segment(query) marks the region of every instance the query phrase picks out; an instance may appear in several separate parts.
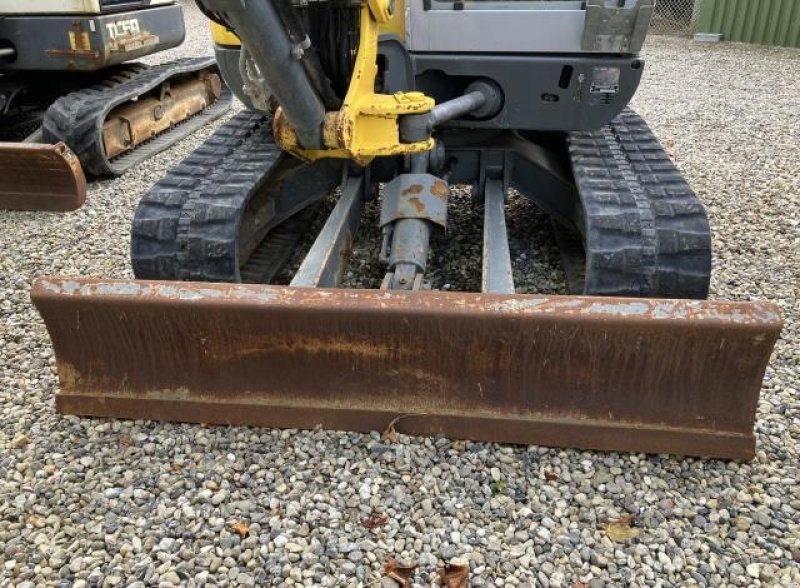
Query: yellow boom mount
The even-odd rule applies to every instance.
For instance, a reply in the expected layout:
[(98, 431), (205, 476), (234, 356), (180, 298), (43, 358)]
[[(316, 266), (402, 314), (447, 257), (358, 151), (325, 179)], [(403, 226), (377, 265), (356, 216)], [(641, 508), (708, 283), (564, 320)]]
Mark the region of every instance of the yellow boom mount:
[[(311, 161), (329, 157), (350, 159), (362, 165), (368, 164), (374, 157), (417, 153), (431, 150), (434, 145), (433, 139), (406, 143), (400, 142), (399, 129), (399, 118), (404, 115), (429, 113), (435, 105), (435, 101), (421, 92), (399, 92), (392, 95), (375, 93), (375, 81), (377, 74), (377, 62), (378, 40), (381, 28), (396, 29), (394, 21), (403, 15), (401, 10), (398, 15), (395, 11), (402, 3), (389, 0), (367, 0), (362, 7), (360, 18), (360, 41), (348, 90), (340, 110), (328, 112), (325, 117), (323, 132), (324, 149), (306, 149), (301, 146), (295, 131), (284, 115), (282, 109), (278, 107), (273, 120), (275, 140), (281, 148), (304, 160)], [(217, 24), (213, 29), (214, 40), (227, 45), (233, 44), (232, 33)]]
[(304, 160), (314, 160), (327, 157), (348, 158), (362, 165), (368, 164), (374, 157), (415, 153), (427, 151), (433, 148), (433, 139), (410, 143), (401, 143), (399, 135), (399, 117), (403, 115), (428, 113), (435, 105), (434, 100), (420, 92), (399, 92), (392, 95), (375, 93), (375, 79), (377, 75), (377, 56), (379, 29), (381, 24), (387, 23), (392, 17), (391, 0), (368, 0), (361, 9), (359, 46), (349, 87), (341, 109), (327, 114), (325, 120), (323, 134), (325, 149), (317, 150), (308, 150), (301, 147), (293, 130), (279, 108), (274, 118), (274, 130), (276, 141), (283, 149)]

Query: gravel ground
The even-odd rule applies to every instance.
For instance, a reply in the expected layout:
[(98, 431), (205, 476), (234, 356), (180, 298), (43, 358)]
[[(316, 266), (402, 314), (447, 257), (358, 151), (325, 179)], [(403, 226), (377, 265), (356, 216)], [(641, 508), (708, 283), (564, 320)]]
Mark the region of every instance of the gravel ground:
[[(666, 38), (649, 40), (649, 65), (636, 103), (710, 209), (716, 254), (712, 298), (772, 299), (782, 307), (787, 325), (768, 371), (759, 410), (757, 458), (750, 464), (639, 455), (571, 451), (404, 437), (390, 443), (375, 435), (224, 428), (59, 417), (52, 408), (56, 379), (46, 330), (28, 301), (32, 278), (49, 273), (128, 277), (128, 228), (135, 202), (149, 186), (209, 133), (200, 133), (119, 180), (92, 184), (86, 206), (73, 214), (0, 213), (0, 585), (144, 586), (149, 585), (375, 585), (388, 555), (419, 564), (415, 581), (431, 585), (441, 564), (456, 557), (469, 561), (473, 585), (568, 586), (800, 585), (800, 526), (798, 360), (799, 198), (800, 122), (797, 103), (800, 51), (731, 45), (704, 46)], [(544, 218), (524, 200), (512, 199), (515, 270), (521, 288), (558, 292), (564, 287)], [(437, 283), (456, 288), (475, 286), (477, 269), (447, 253)], [(176, 54), (199, 54), (209, 49), (204, 26), (195, 10), (189, 12), (190, 39)], [(450, 241), (459, 252), (469, 252), (471, 238), (458, 238), (476, 213), (462, 194), (464, 210)], [(634, 514), (637, 536), (614, 543), (605, 524)], [(373, 261), (359, 252), (349, 281), (369, 283)], [(372, 513), (379, 526), (369, 530), (363, 523)], [(526, 242), (540, 252), (522, 257)]]

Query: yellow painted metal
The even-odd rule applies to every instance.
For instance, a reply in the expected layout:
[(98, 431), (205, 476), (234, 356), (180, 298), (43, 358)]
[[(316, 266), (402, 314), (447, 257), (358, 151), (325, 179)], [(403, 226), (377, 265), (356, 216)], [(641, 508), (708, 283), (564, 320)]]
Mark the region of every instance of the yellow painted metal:
[[(422, 114), (431, 110), (435, 104), (434, 100), (419, 92), (407, 92), (388, 95), (374, 93), (377, 70), (377, 51), (379, 34), (393, 34), (401, 38), (405, 38), (405, 0), (365, 0), (360, 17), (360, 42), (348, 91), (341, 109), (327, 114), (323, 131), (325, 149), (311, 150), (302, 148), (294, 131), (279, 108), (274, 117), (275, 140), (283, 149), (305, 160), (311, 161), (326, 158), (347, 158), (366, 166), (374, 157), (423, 152), (433, 148), (434, 140), (411, 143), (401, 143), (399, 137), (398, 117), (408, 114)], [(215, 44), (225, 46), (240, 46), (240, 40), (232, 31), (216, 23), (211, 23), (211, 34)]]
[(91, 50), (91, 40), (88, 32), (82, 31), (82, 27), (78, 21), (72, 25), (72, 30), (68, 31), (68, 37), (70, 49), (72, 51), (87, 51)]
[(379, 32), (381, 34), (393, 34), (404, 40), (405, 38), (405, 0), (395, 0), (394, 5), (394, 9), (389, 20), (384, 23), (380, 23)]
[(211, 32), (212, 38), (215, 44), (225, 46), (240, 46), (241, 43), (238, 37), (231, 31), (225, 27), (214, 22), (211, 22)]
[(393, 8), (391, 4), (391, 0), (367, 0), (367, 4), (374, 20), (380, 25), (388, 22), (391, 18)]
[(327, 157), (349, 158), (364, 166), (375, 157), (423, 152), (432, 149), (434, 144), (433, 139), (411, 143), (400, 143), (398, 120), (402, 115), (427, 113), (435, 106), (434, 100), (420, 92), (402, 92), (391, 95), (376, 94), (374, 89), (377, 72), (377, 55), (379, 27), (370, 2), (361, 9), (360, 42), (348, 91), (342, 106), (338, 112), (328, 114), (325, 123), (324, 136), (325, 150), (306, 150), (301, 147), (293, 130), (284, 119), (279, 108), (276, 114), (275, 125), (275, 139), (282, 148), (303, 159), (314, 160)]

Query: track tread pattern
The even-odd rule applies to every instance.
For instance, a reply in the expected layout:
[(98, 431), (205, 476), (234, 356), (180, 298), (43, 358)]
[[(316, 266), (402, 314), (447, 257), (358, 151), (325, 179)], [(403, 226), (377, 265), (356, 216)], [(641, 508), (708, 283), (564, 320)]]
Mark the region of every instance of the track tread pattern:
[(567, 141), (575, 180), (581, 202), (582, 214), (576, 223), (583, 236), (586, 257), (583, 293), (594, 295), (703, 299), (707, 297), (711, 270), (711, 238), (709, 225), (703, 206), (644, 121), (632, 110), (626, 109), (605, 128), (594, 132), (569, 133)]
[(278, 225), (268, 233), (266, 237), (253, 252), (250, 257), (242, 266), (240, 271), (242, 283), (270, 283), (279, 273), (297, 247), (305, 233), (312, 224), (319, 210), (318, 206), (311, 205)]
[(238, 236), (241, 214), (249, 199), (279, 159), (282, 152), (273, 142), (270, 121), (262, 114), (246, 111), (236, 115), (151, 188), (137, 206), (132, 227), (131, 251), (134, 274), (141, 279), (193, 280), (240, 282)]
[(109, 70), (109, 75), (95, 86), (70, 93), (58, 99), (47, 109), (42, 122), (43, 137), (45, 141), (53, 143), (64, 141), (78, 157), (85, 172), (92, 177), (112, 177), (120, 175), (136, 164), (169, 147), (227, 111), (232, 104), (232, 95), (226, 87), (217, 101), (202, 112), (130, 151), (111, 160), (106, 158), (102, 137), (103, 124), (109, 112), (115, 107), (151, 90), (173, 76), (215, 67), (213, 58), (202, 57), (183, 59), (150, 67), (138, 63), (126, 64)]

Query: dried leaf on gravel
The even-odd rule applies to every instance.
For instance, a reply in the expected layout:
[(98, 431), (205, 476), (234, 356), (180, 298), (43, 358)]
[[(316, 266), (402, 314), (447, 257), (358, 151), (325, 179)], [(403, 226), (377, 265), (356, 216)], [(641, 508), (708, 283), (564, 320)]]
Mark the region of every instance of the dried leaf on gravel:
[(579, 581), (575, 581), (572, 586), (572, 588), (589, 588), (590, 584), (586, 582)]
[(386, 577), (398, 583), (401, 588), (410, 588), (412, 584), (411, 580), (417, 567), (417, 564), (409, 566), (401, 564), (394, 556), (388, 556), (385, 562), (384, 569), (384, 573)]
[(417, 415), (411, 413), (399, 415), (390, 421), (389, 423), (382, 433), (381, 438), (385, 441), (390, 443), (394, 443), (398, 440), (397, 436), (397, 432), (395, 428), (397, 424), (401, 419)]
[(461, 564), (447, 564), (439, 572), (441, 583), (445, 588), (469, 588), (469, 566)]
[(131, 436), (126, 434), (121, 434), (119, 437), (119, 441), (120, 445), (126, 448), (134, 446), (135, 442)]
[(559, 475), (553, 472), (549, 471), (544, 471), (544, 476), (547, 481), (556, 481), (560, 479)]
[(639, 536), (640, 532), (640, 529), (630, 526), (636, 516), (632, 514), (624, 517), (618, 520), (612, 521), (607, 524), (605, 529), (607, 536), (615, 542), (622, 543)]
[(239, 521), (234, 523), (230, 526), (231, 530), (239, 535), (243, 538), (247, 537), (249, 534), (249, 526), (245, 522)]
[(382, 440), (387, 441), (385, 442), (393, 443), (397, 441), (397, 433), (395, 429), (395, 425), (401, 417), (399, 416), (393, 419), (392, 419), (384, 430), (381, 435)]
[(665, 150), (668, 155), (673, 161), (677, 161), (678, 157), (678, 151), (676, 141), (673, 139), (667, 139), (664, 146)]
[(11, 445), (15, 449), (19, 449), (24, 447), (30, 444), (31, 440), (25, 435), (20, 435), (13, 440)]
[(388, 521), (388, 516), (384, 513), (380, 513), (373, 511), (367, 517), (363, 519), (361, 523), (364, 528), (369, 529), (375, 529), (384, 526)]

